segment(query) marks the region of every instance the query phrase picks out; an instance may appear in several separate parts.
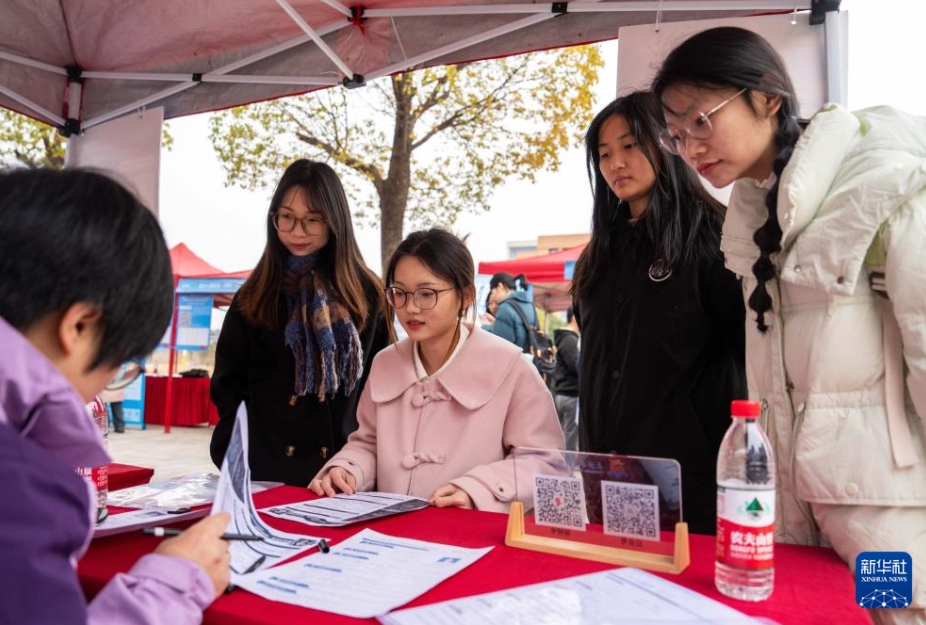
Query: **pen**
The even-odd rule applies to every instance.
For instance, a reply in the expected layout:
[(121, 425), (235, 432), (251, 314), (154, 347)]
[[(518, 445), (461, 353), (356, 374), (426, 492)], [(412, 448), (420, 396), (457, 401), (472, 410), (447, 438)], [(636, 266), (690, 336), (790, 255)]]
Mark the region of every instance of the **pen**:
[(317, 544), (318, 548), (321, 553), (329, 553), (330, 547), (327, 542), (323, 537)]
[[(145, 528), (141, 531), (145, 534), (159, 537), (172, 536), (177, 536), (183, 533), (182, 530), (160, 527), (154, 527), (150, 528)], [(264, 537), (232, 533), (225, 533), (219, 538), (229, 541), (237, 540), (244, 541), (262, 541)]]
[[(262, 554), (254, 561), (241, 575), (246, 575), (255, 572), (266, 560), (266, 554)], [(236, 584), (230, 583), (226, 588), (224, 592), (227, 595), (237, 588)]]

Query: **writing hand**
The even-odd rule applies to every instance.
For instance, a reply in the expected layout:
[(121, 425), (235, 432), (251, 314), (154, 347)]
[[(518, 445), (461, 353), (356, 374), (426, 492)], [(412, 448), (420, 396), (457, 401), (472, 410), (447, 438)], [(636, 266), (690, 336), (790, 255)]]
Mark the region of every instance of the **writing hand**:
[(220, 538), (230, 521), (230, 515), (225, 511), (203, 519), (186, 530), (179, 536), (163, 541), (154, 552), (158, 554), (183, 558), (192, 561), (205, 570), (214, 583), (217, 597), (228, 586), (230, 579), (230, 561), (229, 544)]

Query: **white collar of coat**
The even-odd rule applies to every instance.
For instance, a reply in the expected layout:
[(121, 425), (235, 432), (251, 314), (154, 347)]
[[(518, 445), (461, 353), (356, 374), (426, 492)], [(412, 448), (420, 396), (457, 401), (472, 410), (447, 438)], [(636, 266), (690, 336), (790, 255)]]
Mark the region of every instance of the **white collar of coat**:
[[(847, 296), (854, 292), (867, 251), (880, 226), (893, 212), (926, 186), (926, 122), (887, 107), (876, 107), (854, 113), (831, 103), (820, 110), (799, 139), (791, 160), (783, 172), (778, 200), (778, 213), (783, 233), (779, 263), (781, 281)], [(764, 223), (766, 214), (764, 202), (767, 191), (751, 180), (740, 180), (734, 187), (723, 230), (722, 249), (727, 257), (727, 266), (737, 273), (751, 275), (752, 264), (759, 255), (751, 235)]]
[(441, 388), (466, 409), (475, 410), (482, 407), (492, 399), (518, 361), (522, 359), (522, 352), (514, 344), (474, 326), (470, 335), (453, 359), (437, 378), (432, 377), (422, 383), (418, 378), (414, 360), (414, 340), (405, 339), (387, 348), (376, 355), (368, 382), (373, 403), (382, 403), (394, 400), (415, 384), (435, 385)]

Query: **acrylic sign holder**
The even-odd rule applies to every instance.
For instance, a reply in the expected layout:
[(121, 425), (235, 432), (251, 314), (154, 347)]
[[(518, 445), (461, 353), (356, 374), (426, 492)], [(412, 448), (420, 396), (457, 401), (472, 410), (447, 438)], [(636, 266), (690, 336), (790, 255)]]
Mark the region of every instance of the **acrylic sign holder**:
[(509, 546), (624, 566), (629, 566), (653, 571), (678, 574), (684, 571), (690, 563), (690, 557), (687, 522), (678, 522), (675, 527), (674, 553), (670, 555), (623, 549), (559, 538), (533, 535), (525, 532), (523, 503), (517, 501), (512, 503), (510, 509), (505, 543)]

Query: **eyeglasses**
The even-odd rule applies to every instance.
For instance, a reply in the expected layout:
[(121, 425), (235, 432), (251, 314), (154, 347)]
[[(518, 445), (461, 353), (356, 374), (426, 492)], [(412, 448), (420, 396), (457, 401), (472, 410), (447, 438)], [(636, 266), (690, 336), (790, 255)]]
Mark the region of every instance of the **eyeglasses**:
[(297, 218), (291, 215), (278, 213), (269, 213), (274, 226), (278, 231), (288, 233), (292, 232), (295, 228), (297, 222), (301, 224), (303, 231), (308, 235), (317, 236), (323, 234), (325, 230), (326, 223), (324, 219), (313, 215), (303, 218)]
[(132, 360), (122, 364), (114, 377), (106, 386), (106, 390), (119, 390), (126, 387), (136, 380), (143, 370), (143, 361), (139, 360)]
[(705, 113), (700, 113), (694, 124), (694, 128), (683, 127), (673, 134), (667, 129), (663, 129), (659, 135), (659, 141), (663, 148), (674, 155), (684, 155), (687, 150), (687, 141), (689, 136), (699, 140), (706, 140), (712, 135), (713, 129), (709, 118), (730, 102), (747, 91), (745, 87), (735, 94), (717, 105)]
[(439, 294), (447, 291), (454, 290), (453, 287), (442, 289), (420, 288), (412, 292), (406, 291), (398, 287), (393, 286), (386, 289), (386, 299), (391, 306), (396, 309), (403, 309), (407, 304), (409, 295), (411, 295), (415, 304), (419, 309), (426, 310), (433, 309), (437, 304)]

